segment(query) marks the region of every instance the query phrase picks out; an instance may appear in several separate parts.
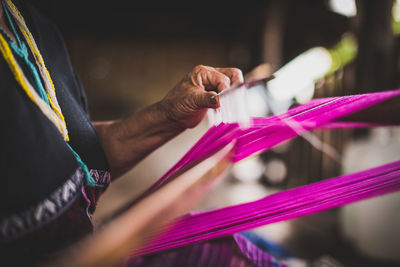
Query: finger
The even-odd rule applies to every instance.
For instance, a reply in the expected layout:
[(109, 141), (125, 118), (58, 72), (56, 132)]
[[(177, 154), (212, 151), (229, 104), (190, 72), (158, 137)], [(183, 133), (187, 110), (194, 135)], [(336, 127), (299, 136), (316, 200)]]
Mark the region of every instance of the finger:
[(220, 92), (230, 87), (231, 83), (231, 81), (229, 77), (213, 68), (204, 66), (196, 66), (193, 72), (194, 74), (194, 78), (192, 75), (192, 81), (193, 83), (204, 87), (206, 90), (211, 91)]
[(216, 92), (215, 92), (209, 91), (211, 92), (206, 92), (198, 93), (195, 95), (194, 96), (194, 100), (197, 107), (197, 108), (201, 109), (202, 108), (217, 108), (220, 106), (219, 99), (219, 98)]
[(244, 80), (243, 74), (241, 70), (237, 68), (216, 68), (216, 70), (224, 74), (230, 78), (232, 84), (242, 83)]

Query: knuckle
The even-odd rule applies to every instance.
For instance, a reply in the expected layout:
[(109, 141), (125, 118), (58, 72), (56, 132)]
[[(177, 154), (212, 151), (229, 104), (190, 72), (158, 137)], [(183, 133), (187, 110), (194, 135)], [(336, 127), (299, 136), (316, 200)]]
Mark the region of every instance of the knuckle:
[(231, 81), (229, 77), (224, 75), (222, 78), (224, 83), (229, 84), (230, 84), (230, 80)]
[(242, 75), (242, 71), (240, 69), (236, 68), (232, 68), (233, 73), (239, 76)]
[(242, 76), (242, 71), (240, 69), (236, 68), (230, 68), (230, 73), (231, 71), (232, 77), (233, 77), (237, 78)]
[(197, 72), (205, 69), (206, 67), (205, 66), (200, 64), (201, 65), (197, 65), (192, 69), (196, 72)]

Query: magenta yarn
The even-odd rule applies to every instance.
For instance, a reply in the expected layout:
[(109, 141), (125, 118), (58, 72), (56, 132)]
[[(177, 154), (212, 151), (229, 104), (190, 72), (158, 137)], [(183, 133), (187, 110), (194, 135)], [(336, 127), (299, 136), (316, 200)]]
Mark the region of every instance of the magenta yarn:
[[(347, 204), (364, 199), (400, 190), (400, 160), (392, 163), (356, 173), (333, 178), (271, 195), (256, 201), (206, 212), (198, 213), (181, 218), (163, 234), (135, 253), (137, 255), (149, 254), (176, 247), (232, 234), (275, 222), (291, 219)], [(211, 127), (189, 151), (146, 192), (141, 197), (145, 196), (155, 190), (184, 168), (211, 155), (228, 144), (234, 141), (236, 148), (233, 162), (258, 154), (309, 130), (320, 129), (367, 127), (383, 126), (364, 122), (340, 122), (340, 118), (356, 112), (393, 97), (400, 95), (400, 89), (375, 93), (336, 97), (316, 99), (306, 104), (295, 107), (280, 115), (263, 118), (253, 118), (251, 127), (242, 130), (236, 123), (222, 124)]]

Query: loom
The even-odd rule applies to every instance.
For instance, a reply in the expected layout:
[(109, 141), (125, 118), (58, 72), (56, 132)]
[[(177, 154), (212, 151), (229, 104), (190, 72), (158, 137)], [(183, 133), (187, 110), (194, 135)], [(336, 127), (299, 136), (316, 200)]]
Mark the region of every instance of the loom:
[[(151, 187), (133, 202), (133, 206), (93, 237), (83, 242), (84, 249), (71, 251), (75, 259), (74, 266), (108, 266), (129, 255), (133, 257), (150, 254), (206, 240), (225, 236), (264, 225), (307, 215), (354, 202), (400, 190), (400, 161), (359, 172), (329, 179), (274, 194), (256, 201), (205, 212), (197, 212), (184, 215), (196, 201), (202, 198), (216, 180), (220, 179), (228, 169), (230, 164), (261, 153), (281, 143), (309, 131), (317, 129), (328, 130), (332, 129), (381, 126), (390, 124), (377, 124), (360, 121), (349, 122), (340, 120), (344, 117), (390, 99), (400, 96), (400, 89), (374, 93), (314, 99), (308, 103), (291, 108), (285, 113), (264, 118), (252, 118), (246, 127), (236, 122), (222, 122), (211, 127), (185, 155)], [(101, 249), (96, 244), (109, 243)], [(68, 261), (71, 265), (71, 256)]]

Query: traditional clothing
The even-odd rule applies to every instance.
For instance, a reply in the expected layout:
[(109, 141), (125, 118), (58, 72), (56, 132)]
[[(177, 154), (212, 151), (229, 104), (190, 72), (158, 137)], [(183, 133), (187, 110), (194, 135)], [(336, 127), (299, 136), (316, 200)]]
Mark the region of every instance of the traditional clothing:
[[(0, 189), (0, 236), (2, 261), (11, 260), (13, 265), (34, 265), (50, 257), (56, 252), (72, 244), (92, 232), (93, 227), (91, 218), (99, 197), (109, 184), (111, 177), (106, 158), (88, 114), (85, 95), (80, 82), (71, 65), (66, 47), (56, 27), (27, 2), (17, 0), (13, 3), (7, 1), (8, 9), (15, 5), (26, 25), (26, 29), (15, 27), (20, 23), (15, 16), (9, 18), (9, 29), (13, 28), (18, 39), (17, 48), (11, 49), (13, 41), (2, 30), (2, 53), (3, 57), (0, 61), (0, 98), (2, 102), (0, 106), (3, 129), (2, 134), (1, 164), (2, 182)], [(125, 264), (131, 266), (151, 266), (155, 264), (177, 263), (181, 266), (195, 262), (200, 266), (280, 266), (277, 261), (242, 236), (236, 235), (224, 239), (201, 243), (151, 256), (129, 259)], [(28, 84), (46, 101), (46, 94), (41, 91), (40, 84), (47, 86), (46, 71), (54, 85), (56, 98), (63, 116), (55, 115), (65, 120), (65, 127), (58, 127), (29, 96), (27, 92), (23, 90), (9, 59), (11, 53)], [(45, 67), (28, 63), (38, 61), (38, 57), (29, 40), (24, 38), (27, 28), (32, 35), (33, 42), (41, 54)], [(83, 169), (86, 165), (96, 184), (91, 186)], [(26, 59), (17, 52), (24, 46), (28, 47)], [(32, 65), (41, 76), (35, 75)], [(51, 102), (51, 92), (47, 90), (47, 94)], [(4, 10), (10, 13), (14, 10)]]
[[(34, 38), (53, 81), (57, 98), (69, 131), (69, 144), (79, 154), (90, 170), (92, 177), (96, 179), (97, 185), (93, 187), (85, 186), (83, 172), (58, 130), (52, 123), (28, 97), (17, 82), (13, 73), (5, 60), (0, 59), (0, 85), (2, 124), (2, 141), (1, 158), (2, 186), (0, 190), (1, 205), (0, 224), (0, 238), (4, 255), (11, 255), (13, 251), (25, 256), (15, 259), (32, 262), (33, 258), (38, 259), (81, 238), (93, 229), (91, 217), (99, 196), (109, 184), (110, 178), (108, 164), (88, 115), (85, 95), (81, 85), (71, 65), (65, 45), (59, 33), (53, 24), (37, 12), (30, 4), (17, 0), (15, 4), (22, 14)], [(21, 57), (13, 53), (29, 82), (37, 89), (34, 77)], [(28, 48), (30, 62), (36, 62), (32, 51)], [(23, 33), (15, 26), (18, 35), (22, 39)], [(12, 22), (16, 25), (16, 21), (12, 17)]]

